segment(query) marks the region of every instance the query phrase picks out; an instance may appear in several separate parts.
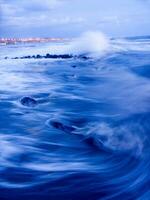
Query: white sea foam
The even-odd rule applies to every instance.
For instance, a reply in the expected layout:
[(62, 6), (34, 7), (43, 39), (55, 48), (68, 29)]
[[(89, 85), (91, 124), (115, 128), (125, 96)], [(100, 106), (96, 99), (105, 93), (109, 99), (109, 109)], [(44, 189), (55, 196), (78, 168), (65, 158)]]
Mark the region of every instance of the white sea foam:
[(109, 39), (102, 33), (98, 31), (89, 31), (84, 33), (79, 37), (74, 39), (71, 44), (67, 47), (68, 52), (72, 53), (73, 54), (83, 54), (85, 53), (93, 55), (93, 56), (102, 55), (109, 49)]
[(87, 135), (89, 136), (93, 136), (94, 139), (97, 144), (101, 143), (107, 148), (117, 152), (117, 151), (124, 152), (133, 152), (133, 154), (138, 155), (138, 156), (142, 154), (143, 150), (144, 136), (143, 139), (138, 135), (134, 134), (129, 128), (125, 126), (114, 128), (110, 127), (109, 125), (105, 123), (101, 123), (96, 127), (91, 128), (88, 132)]

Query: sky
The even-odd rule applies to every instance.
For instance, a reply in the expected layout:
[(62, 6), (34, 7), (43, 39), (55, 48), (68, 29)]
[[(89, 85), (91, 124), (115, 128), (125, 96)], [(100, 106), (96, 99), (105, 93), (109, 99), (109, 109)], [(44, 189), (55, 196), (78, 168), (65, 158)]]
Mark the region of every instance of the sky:
[(0, 37), (75, 37), (86, 31), (101, 31), (107, 35), (114, 37), (131, 36), (135, 36), (150, 35), (150, 0), (0, 0)]

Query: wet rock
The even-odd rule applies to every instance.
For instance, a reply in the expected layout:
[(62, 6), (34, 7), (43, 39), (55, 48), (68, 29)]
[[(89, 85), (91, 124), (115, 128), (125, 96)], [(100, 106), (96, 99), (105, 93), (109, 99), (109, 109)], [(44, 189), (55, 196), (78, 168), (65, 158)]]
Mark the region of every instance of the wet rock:
[(86, 56), (82, 56), (81, 58), (85, 60), (88, 60), (90, 58)]
[(76, 130), (74, 127), (67, 125), (64, 124), (60, 122), (52, 120), (51, 122), (50, 120), (50, 125), (57, 129), (58, 129), (67, 133), (71, 133)]
[(42, 58), (42, 56), (38, 54), (39, 55), (36, 55), (37, 60), (38, 59)]
[(55, 54), (45, 54), (47, 55), (43, 57), (46, 58), (58, 59), (59, 58), (64, 59), (68, 59), (74, 57), (72, 55), (66, 54), (59, 55)]
[(72, 68), (76, 68), (78, 66), (74, 65), (73, 64)]
[[(90, 59), (89, 57), (81, 55), (77, 56), (78, 55), (66, 54), (49, 54), (49, 53), (45, 55), (38, 55), (40, 54), (30, 56), (28, 55), (29, 56), (15, 57), (11, 59), (32, 59), (30, 58), (38, 59), (45, 58), (45, 59), (49, 58), (54, 59), (61, 59), (59, 58), (64, 59), (68, 59), (72, 58), (77, 59), (81, 59), (85, 60)], [(75, 67), (77, 66), (72, 66)]]
[(88, 60), (91, 58), (85, 55), (79, 55), (78, 57), (79, 59)]
[(29, 59), (32, 57), (30, 56), (26, 56), (23, 58)]
[(24, 106), (30, 107), (34, 107), (38, 104), (36, 100), (31, 97), (23, 97), (20, 101), (20, 103)]
[(67, 54), (65, 54), (61, 56), (62, 59), (66, 59), (71, 58), (74, 56)]
[(50, 54), (46, 54), (45, 58), (50, 58)]

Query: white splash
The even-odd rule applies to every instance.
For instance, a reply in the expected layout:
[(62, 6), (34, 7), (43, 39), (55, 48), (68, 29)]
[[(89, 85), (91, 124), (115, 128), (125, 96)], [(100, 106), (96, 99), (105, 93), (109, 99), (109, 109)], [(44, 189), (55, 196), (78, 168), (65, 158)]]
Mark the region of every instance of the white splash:
[(68, 52), (72, 53), (73, 54), (91, 54), (92, 56), (96, 56), (103, 55), (105, 53), (106, 53), (109, 48), (109, 39), (102, 33), (98, 31), (89, 31), (84, 33), (79, 37), (74, 39), (72, 43), (68, 46)]
[(142, 154), (144, 146), (143, 145), (145, 139), (143, 136), (143, 140), (139, 135), (137, 135), (131, 131), (128, 127), (124, 126), (113, 128), (109, 126), (109, 125), (105, 123), (102, 123), (97, 126), (95, 126), (87, 132), (87, 136), (92, 136), (94, 139), (96, 144), (98, 145), (102, 143), (104, 146), (105, 147), (111, 150), (118, 152), (132, 152), (135, 156), (138, 155), (138, 156)]

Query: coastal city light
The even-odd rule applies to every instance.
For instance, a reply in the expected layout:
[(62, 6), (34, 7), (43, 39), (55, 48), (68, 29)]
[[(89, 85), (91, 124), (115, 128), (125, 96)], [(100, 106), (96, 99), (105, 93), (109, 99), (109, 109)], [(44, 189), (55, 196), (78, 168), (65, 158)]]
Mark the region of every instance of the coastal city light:
[(59, 38), (40, 38), (38, 37), (34, 38), (30, 37), (32, 38), (0, 38), (0, 45), (14, 44), (21, 43), (38, 43), (42, 42), (40, 43), (45, 42), (59, 42), (68, 40), (69, 39)]

